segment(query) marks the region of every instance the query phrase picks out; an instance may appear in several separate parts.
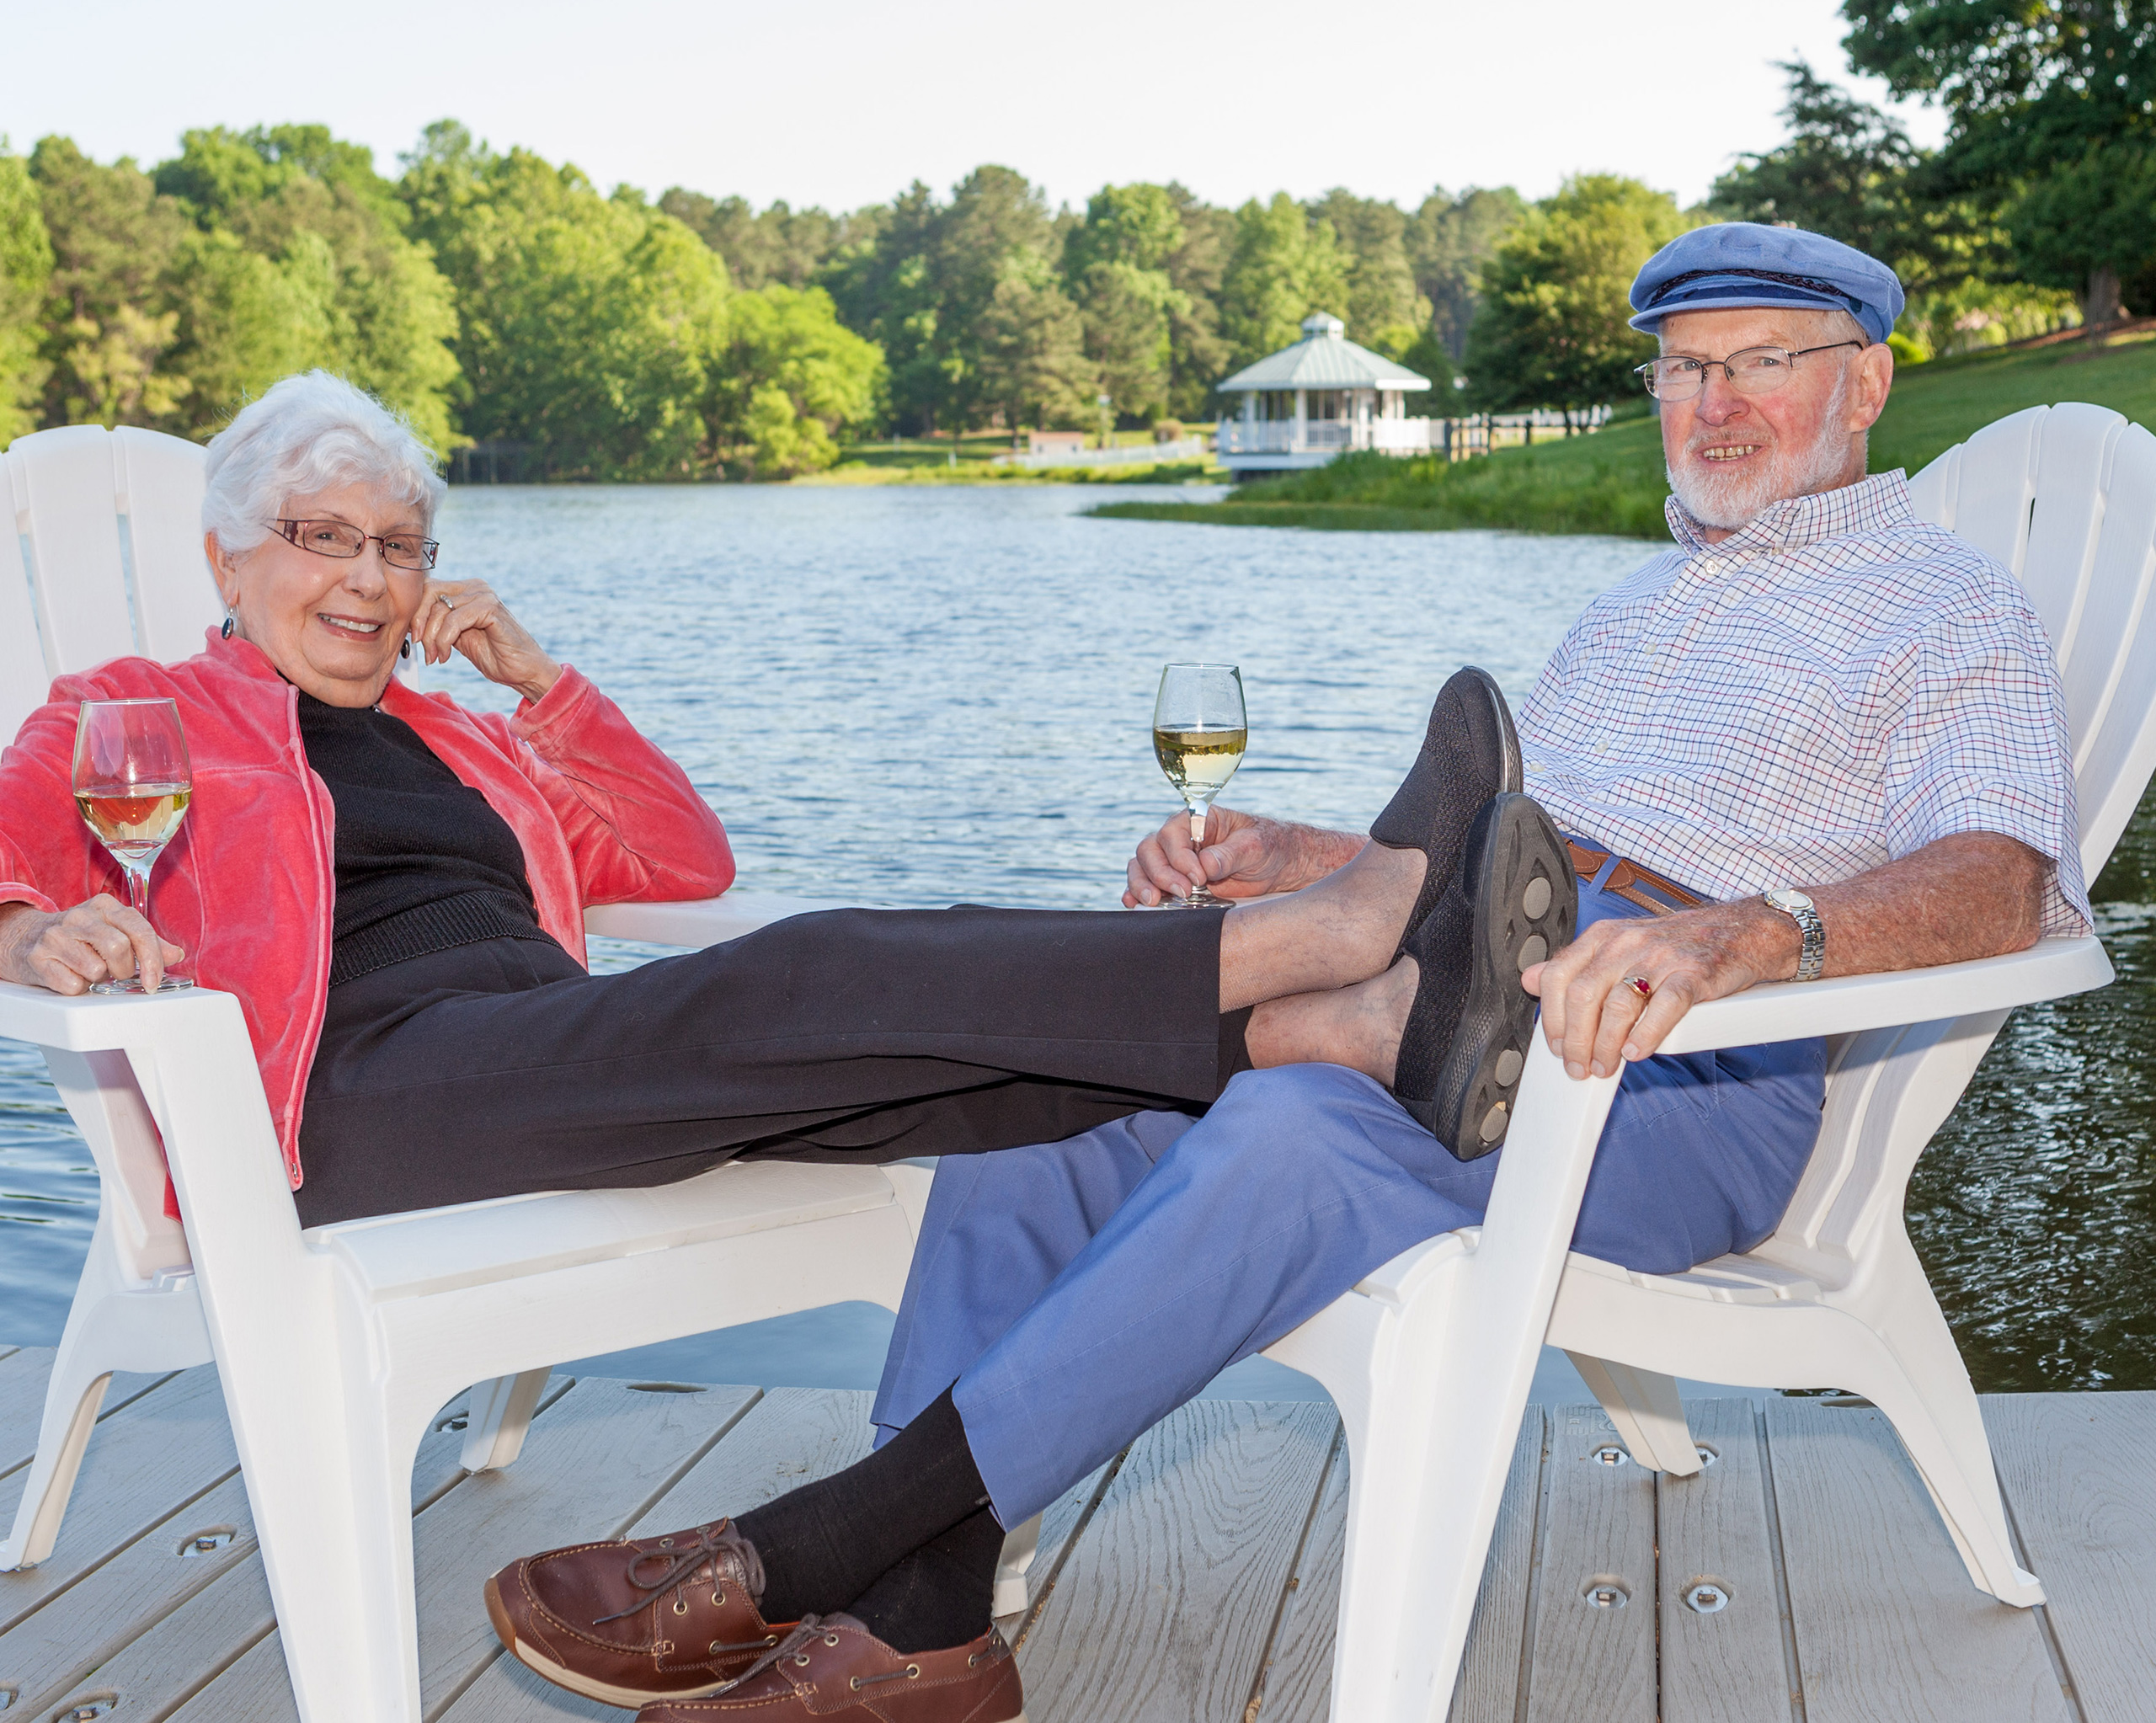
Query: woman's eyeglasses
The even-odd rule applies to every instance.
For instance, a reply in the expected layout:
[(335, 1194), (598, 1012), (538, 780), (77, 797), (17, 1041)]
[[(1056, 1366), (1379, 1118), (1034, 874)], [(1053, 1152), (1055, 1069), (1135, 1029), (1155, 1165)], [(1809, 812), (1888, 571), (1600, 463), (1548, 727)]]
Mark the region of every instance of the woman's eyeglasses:
[(360, 557), (370, 540), (381, 547), (383, 562), (393, 567), (419, 572), (431, 571), (436, 565), (439, 541), (410, 534), (370, 535), (351, 523), (332, 520), (279, 520), (273, 523), (283, 537), (305, 551), (339, 560)]
[(1699, 395), (1705, 388), (1708, 373), (1720, 367), (1737, 392), (1757, 396), (1783, 387), (1796, 368), (1796, 360), (1810, 354), (1846, 347), (1866, 347), (1866, 342), (1850, 340), (1795, 351), (1767, 345), (1743, 349), (1720, 360), (1668, 355), (1635, 368), (1649, 393), (1662, 401), (1682, 401)]

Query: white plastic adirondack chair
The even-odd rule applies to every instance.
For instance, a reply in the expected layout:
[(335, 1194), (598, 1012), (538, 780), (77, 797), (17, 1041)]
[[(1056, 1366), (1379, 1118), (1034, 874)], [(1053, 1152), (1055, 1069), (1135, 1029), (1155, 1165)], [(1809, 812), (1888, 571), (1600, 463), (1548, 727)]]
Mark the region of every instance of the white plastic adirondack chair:
[[(1968, 1376), (1904, 1230), (1902, 1207), (1908, 1174), (2013, 1007), (2104, 985), (2113, 974), (2100, 943), (2092, 938), (2043, 940), (2027, 952), (1927, 970), (1763, 987), (1694, 1009), (1664, 1044), (1673, 1054), (1824, 1034), (1834, 1038), (1821, 1139), (1789, 1213), (1768, 1242), (1673, 1277), (1638, 1274), (1566, 1251), (1616, 1079), (1572, 1082), (1538, 1036), (1483, 1226), (1441, 1236), (1398, 1256), (1268, 1352), (1319, 1378), (1339, 1403), (1353, 1467), (1331, 1715), (1351, 1723), (1433, 1723), (1446, 1714), (1538, 1349), (1545, 1339), (1570, 1351), (1639, 1464), (1681, 1475), (1700, 1469), (1673, 1378), (1684, 1375), (1763, 1388), (1846, 1387), (1877, 1404), (1899, 1432), (1977, 1586), (2013, 1605), (2041, 1603), (2041, 1585), (2014, 1560), (1985, 1431)], [(2105, 408), (2071, 404), (2029, 409), (1993, 424), (1926, 468), (1912, 483), (1919, 515), (1957, 531), (2017, 573), (2044, 621), (2063, 674), (2074, 750), (2084, 869), (2092, 881), (2129, 819), (2156, 764), (2156, 629), (2147, 612), (2156, 564), (2156, 437)]]
[[(248, 1036), (234, 998), (207, 990), (147, 1000), (79, 998), (0, 984), (0, 1035), (40, 1045), (101, 1175), (100, 1216), (51, 1376), (40, 1442), (0, 1571), (49, 1555), (110, 1374), (217, 1363), (301, 1716), (309, 1723), (416, 1723), (420, 1716), (408, 1488), (414, 1450), (436, 1409), (478, 1379), (462, 1460), (472, 1470), (511, 1463), (553, 1363), (845, 1300), (899, 1303), (931, 1174), (929, 1162), (876, 1167), (739, 1164), (657, 1190), (581, 1192), (507, 1199), (302, 1231), (294, 1210)], [(0, 460), (0, 736), (11, 737), (55, 674), (136, 651), (168, 661), (194, 654), (220, 610), (200, 547), (201, 451), (141, 430), (77, 427), (19, 438)], [(702, 903), (614, 906), (586, 917), (592, 931), (699, 947), (739, 935), (811, 904), (731, 895)], [(164, 1217), (163, 1137), (186, 1226)]]

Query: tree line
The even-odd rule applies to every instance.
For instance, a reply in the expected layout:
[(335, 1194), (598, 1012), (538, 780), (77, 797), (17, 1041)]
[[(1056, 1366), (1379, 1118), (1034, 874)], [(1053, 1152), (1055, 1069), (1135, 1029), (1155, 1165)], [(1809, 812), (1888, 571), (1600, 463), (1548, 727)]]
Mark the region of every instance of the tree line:
[(1912, 291), (1897, 344), (1906, 360), (2156, 308), (2156, 0), (2036, 5), (1959, 0), (1844, 0), (1851, 64), (1945, 108), (1949, 136), (1936, 152), (1800, 61), (1788, 64), (1787, 141), (1737, 162), (1697, 208), (1619, 174), (1583, 174), (1532, 203), (1508, 188), (1434, 190), (1411, 210), (1340, 189), (1302, 202), (1283, 193), (1225, 209), (1174, 183), (1104, 186), (1081, 211), (1056, 207), (1017, 171), (985, 164), (942, 195), (917, 182), (889, 202), (840, 214), (686, 190), (602, 192), (576, 168), (518, 148), (497, 152), (451, 120), (431, 125), (389, 179), (364, 149), (310, 125), (188, 132), (171, 161), (96, 163), (61, 136), (0, 157), (0, 439), (67, 422), (134, 423), (204, 438), (277, 375), (320, 364), (376, 391), (444, 452), (466, 441), (516, 445), (531, 477), (620, 478), (776, 477), (821, 469), (859, 436), (1097, 424), (1102, 395), (1123, 425), (1210, 416), (1224, 376), (1293, 341), (1313, 309), (1340, 315), (1351, 338), (1433, 377), (1436, 411), (1595, 407), (1636, 395), (1630, 373), (1652, 344), (1625, 326), (1625, 291), (1641, 261), (1687, 227), (1713, 218), (1785, 221), (1840, 237), (1892, 264)]

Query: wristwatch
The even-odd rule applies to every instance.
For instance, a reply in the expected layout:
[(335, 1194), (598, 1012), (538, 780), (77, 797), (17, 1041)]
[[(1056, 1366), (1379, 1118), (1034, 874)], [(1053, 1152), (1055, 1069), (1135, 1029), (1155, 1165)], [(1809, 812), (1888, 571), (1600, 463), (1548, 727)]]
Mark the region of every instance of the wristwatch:
[(1823, 964), (1825, 935), (1823, 925), (1809, 895), (1793, 888), (1781, 888), (1763, 893), (1764, 902), (1769, 907), (1786, 915), (1796, 923), (1801, 933), (1801, 953), (1795, 979), (1802, 983), (1819, 979)]

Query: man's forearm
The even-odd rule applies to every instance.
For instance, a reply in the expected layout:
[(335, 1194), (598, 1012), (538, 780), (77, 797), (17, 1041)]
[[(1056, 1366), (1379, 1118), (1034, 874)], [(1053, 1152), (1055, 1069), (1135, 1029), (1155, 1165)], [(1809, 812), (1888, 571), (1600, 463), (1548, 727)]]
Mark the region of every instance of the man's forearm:
[(1295, 888), (1317, 882), (1352, 861), (1369, 840), (1365, 834), (1347, 832), (1290, 822), (1280, 822), (1291, 845)]
[[(2041, 933), (2044, 889), (2052, 863), (2015, 839), (1989, 833), (1966, 833), (1939, 840), (1899, 860), (1832, 885), (1806, 888), (1826, 929), (1824, 975), (1882, 973), (1975, 959), (2026, 949)], [(1795, 924), (1776, 911), (1767, 912), (1785, 927), (1790, 963), (1781, 975), (1794, 975), (1801, 939)]]

